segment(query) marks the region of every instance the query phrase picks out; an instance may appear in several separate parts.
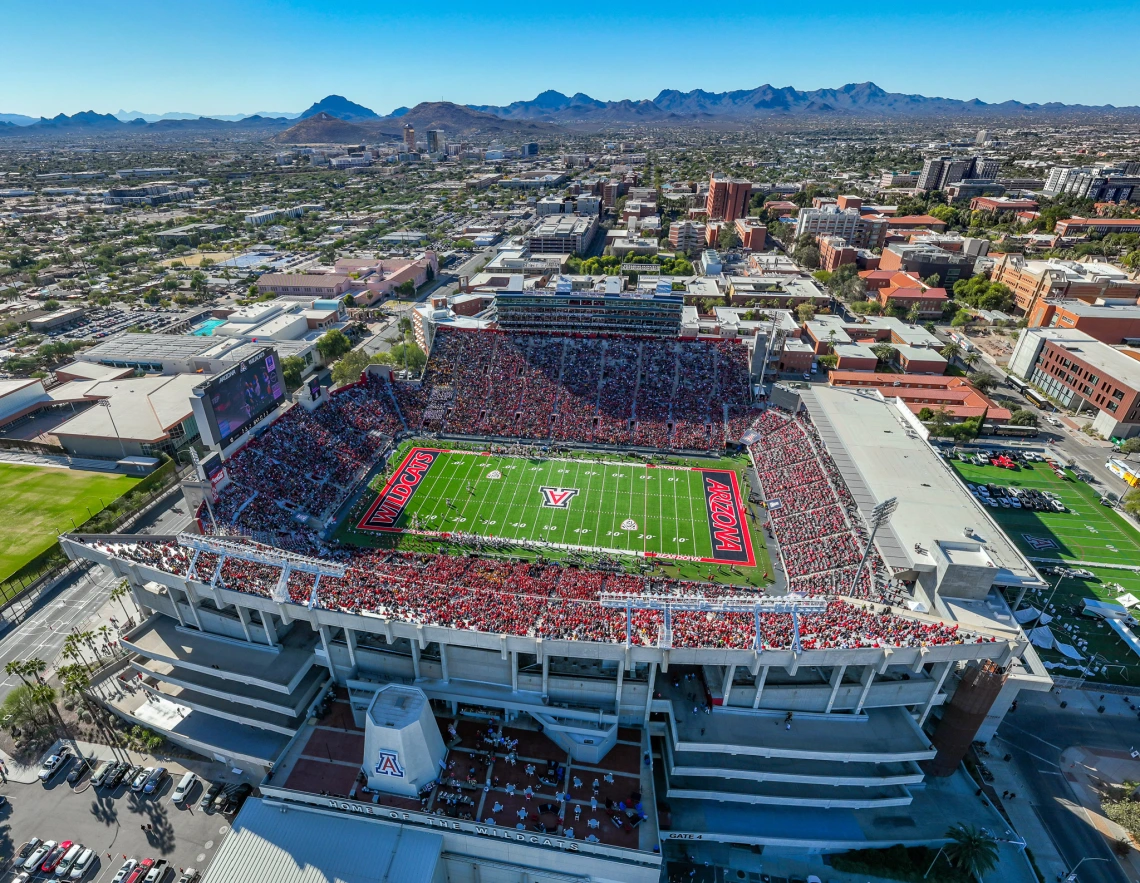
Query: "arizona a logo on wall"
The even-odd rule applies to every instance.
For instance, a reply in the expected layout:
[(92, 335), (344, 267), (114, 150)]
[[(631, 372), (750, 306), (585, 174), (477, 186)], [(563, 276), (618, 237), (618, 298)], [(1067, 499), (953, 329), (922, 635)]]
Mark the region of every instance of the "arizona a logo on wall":
[(376, 774), (402, 778), (405, 776), (404, 769), (399, 761), (397, 752), (388, 750), (380, 750), (378, 753), (378, 761), (375, 767)]
[(569, 508), (570, 500), (579, 493), (579, 489), (575, 488), (559, 488), (542, 486), (539, 489), (543, 497), (543, 506), (553, 508), (565, 509)]

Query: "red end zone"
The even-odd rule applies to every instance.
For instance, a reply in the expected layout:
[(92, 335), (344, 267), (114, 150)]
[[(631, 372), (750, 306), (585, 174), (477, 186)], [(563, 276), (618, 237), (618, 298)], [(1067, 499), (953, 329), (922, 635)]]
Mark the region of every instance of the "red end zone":
[(730, 470), (714, 470), (695, 467), (694, 471), (701, 472), (714, 557), (699, 559), (703, 562), (734, 565), (755, 566), (755, 557), (747, 524), (747, 514), (739, 489), (736, 473)]
[(424, 477), (439, 455), (447, 452), (441, 449), (412, 448), (382, 490), (368, 511), (356, 526), (359, 530), (389, 532), (403, 532), (403, 528), (396, 527), (396, 523)]

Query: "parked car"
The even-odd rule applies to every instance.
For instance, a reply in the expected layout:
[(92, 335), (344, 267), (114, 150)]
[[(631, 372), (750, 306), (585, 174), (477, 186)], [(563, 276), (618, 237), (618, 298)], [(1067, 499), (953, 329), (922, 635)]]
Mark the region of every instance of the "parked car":
[(216, 782), (209, 785), (199, 802), (198, 807), (200, 811), (209, 811), (212, 807), (215, 800), (219, 793), (223, 790), (224, 784), (220, 782)]
[(128, 762), (119, 762), (114, 765), (112, 770), (104, 781), (104, 785), (108, 788), (113, 790), (119, 786), (126, 778), (132, 767)]
[(39, 777), (42, 783), (47, 784), (62, 770), (72, 756), (71, 751), (65, 746), (57, 753), (50, 756), (44, 760), (39, 772)]
[(171, 797), (172, 802), (179, 805), (184, 802), (197, 780), (196, 775), (192, 772), (186, 772), (179, 781)]
[(89, 848), (85, 848), (71, 868), (68, 877), (72, 881), (83, 879), (90, 871), (94, 866), (99, 854), (93, 849)]
[(94, 767), (95, 761), (89, 758), (79, 757), (70, 770), (66, 779), (67, 785), (74, 785), (78, 783), (85, 773)]
[(148, 767), (139, 771), (134, 777), (130, 784), (131, 790), (137, 792), (141, 791), (154, 771), (154, 768)]
[(130, 874), (137, 868), (139, 863), (137, 859), (131, 858), (126, 860), (112, 879), (110, 883), (123, 883)]
[(242, 783), (231, 793), (225, 806), (223, 812), (228, 814), (232, 813), (235, 814), (239, 811), (246, 800), (252, 792), (253, 788), (249, 783)]
[(167, 771), (165, 767), (156, 767), (147, 778), (143, 787), (143, 792), (147, 794), (152, 794), (157, 792), (161, 787), (168, 775)]
[(57, 877), (64, 877), (69, 875), (72, 868), (86, 848), (78, 843), (73, 843), (65, 853), (63, 857), (53, 871)]
[(64, 857), (73, 844), (69, 839), (58, 844), (45, 858), (40, 866), (40, 870), (45, 873), (52, 873)]
[(42, 842), (39, 837), (33, 837), (24, 843), (14, 858), (13, 863), (13, 868), (18, 868), (23, 867), (26, 860), (41, 846)]
[(24, 861), (22, 867), (26, 869), (34, 872), (46, 858), (58, 845), (56, 841), (51, 840), (40, 843)]
[(197, 883), (200, 878), (200, 874), (195, 868), (187, 868), (178, 879), (178, 883)]
[(136, 865), (124, 880), (123, 883), (141, 883), (154, 864), (154, 859), (150, 858), (145, 858), (136, 864)]
[(143, 879), (143, 883), (159, 883), (165, 876), (169, 867), (168, 862), (164, 859), (158, 859), (149, 870)]
[(114, 761), (102, 761), (92, 775), (90, 784), (94, 787), (101, 787), (118, 764)]

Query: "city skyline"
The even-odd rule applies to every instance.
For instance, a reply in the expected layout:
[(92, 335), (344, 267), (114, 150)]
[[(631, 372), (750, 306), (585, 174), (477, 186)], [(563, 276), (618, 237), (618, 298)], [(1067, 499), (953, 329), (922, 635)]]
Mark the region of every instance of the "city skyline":
[[(621, 20), (588, 12), (512, 10), (510, 18), (454, 3), (430, 10), (378, 10), (361, 3), (331, 4), (307, 0), (282, 9), (260, 0), (235, 7), (207, 0), (194, 20), (175, 24), (154, 8), (133, 1), (116, 5), (114, 17), (104, 8), (59, 0), (5, 13), (12, 34), (20, 34), (0, 59), (0, 76), (19, 87), (0, 97), (0, 112), (44, 116), (88, 110), (110, 113), (128, 109), (151, 113), (240, 114), (266, 110), (300, 112), (320, 94), (341, 93), (383, 114), (424, 101), (448, 100), (460, 104), (502, 104), (529, 99), (544, 89), (585, 93), (601, 100), (653, 98), (661, 89), (750, 90), (763, 83), (808, 90), (870, 80), (889, 91), (962, 99), (1101, 105), (1140, 105), (1140, 87), (1116, 77), (1112, 53), (1059, 52), (1049, 59), (1047, 79), (1040, 64), (1009, 65), (993, 42), (969, 39), (983, 19), (988, 33), (1007, 33), (1020, 47), (1080, 46), (1100, 37), (1105, 15), (1121, 30), (1140, 18), (1138, 9), (1115, 0), (1098, 0), (1075, 21), (1068, 6), (1053, 1), (1035, 7), (1032, 21), (1012, 8), (966, 5), (950, 10), (932, 3), (870, 14), (836, 9), (808, 17), (793, 7), (754, 14), (697, 13), (679, 4), (632, 5)], [(685, 44), (683, 62), (628, 64), (610, 39), (623, 30), (637, 35), (643, 47)], [(946, 47), (932, 53), (904, 40), (888, 41), (882, 36), (914, 30)], [(755, 35), (728, 54), (721, 34)], [(566, 35), (574, 35), (573, 65), (558, 62)], [(856, 40), (868, 44), (863, 51), (849, 52)], [(65, 47), (67, 51), (45, 52), (45, 46)]]

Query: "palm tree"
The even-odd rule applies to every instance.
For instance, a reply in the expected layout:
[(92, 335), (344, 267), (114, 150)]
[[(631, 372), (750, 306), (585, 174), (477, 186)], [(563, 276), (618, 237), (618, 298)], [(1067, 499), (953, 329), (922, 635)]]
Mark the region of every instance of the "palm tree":
[(952, 363), (961, 353), (961, 347), (957, 344), (952, 342), (947, 344), (939, 351), (940, 355)]
[(79, 665), (61, 667), (57, 672), (65, 694), (80, 699), (85, 706), (89, 706), (86, 692), (90, 687), (90, 679), (87, 672)]
[(105, 624), (100, 626), (97, 630), (100, 637), (107, 646), (110, 647), (110, 643), (112, 632), (111, 628)]
[(962, 358), (962, 360), (968, 368), (972, 368), (980, 359), (980, 355), (976, 351), (972, 351), (965, 354)]
[(63, 723), (62, 717), (55, 704), (57, 698), (57, 694), (55, 689), (45, 684), (39, 684), (31, 688), (31, 694), (36, 704), (40, 707), (49, 711), (49, 716), (53, 714), (62, 726)]
[(12, 660), (5, 665), (5, 672), (7, 676), (15, 675), (19, 677), (26, 687), (28, 683), (25, 674), (23, 660)]
[(992, 835), (971, 825), (959, 823), (947, 829), (945, 836), (951, 840), (944, 848), (944, 853), (951, 864), (975, 878), (979, 878), (998, 864), (998, 847)]
[(40, 683), (43, 683), (42, 673), (47, 670), (47, 663), (42, 659), (35, 656), (23, 661), (24, 670), (25, 674), (32, 676)]
[(128, 622), (131, 618), (122, 599), (129, 594), (129, 582), (124, 578), (119, 584), (112, 589), (109, 596), (111, 600), (117, 600), (122, 608)]

